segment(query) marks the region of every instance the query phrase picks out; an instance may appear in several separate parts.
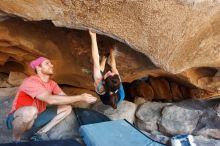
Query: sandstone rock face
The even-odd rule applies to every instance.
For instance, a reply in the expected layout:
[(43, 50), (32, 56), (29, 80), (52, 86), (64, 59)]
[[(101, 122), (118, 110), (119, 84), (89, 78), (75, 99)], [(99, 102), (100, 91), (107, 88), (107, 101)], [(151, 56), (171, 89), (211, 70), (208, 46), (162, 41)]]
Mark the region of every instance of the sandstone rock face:
[[(3, 73), (0, 73), (0, 88), (8, 88), (12, 87), (12, 85), (7, 82), (8, 78), (8, 75)], [(6, 90), (7, 90), (8, 89), (6, 89)]]
[(15, 86), (19, 86), (27, 76), (24, 74), (20, 72), (10, 72), (7, 82), (12, 85)]
[[(45, 56), (52, 60), (55, 68), (54, 80), (63, 85), (70, 85), (80, 89), (73, 90), (65, 89), (69, 96), (88, 92), (95, 96), (92, 77), (92, 65), (89, 32), (81, 31), (89, 28), (98, 33), (98, 44), (101, 56), (108, 52), (108, 48), (114, 45), (117, 50), (117, 66), (121, 76), (122, 80), (128, 83), (136, 79), (147, 76), (153, 76), (146, 82), (141, 82), (137, 84), (136, 89), (131, 88), (127, 98), (131, 101), (137, 96), (149, 101), (153, 100), (176, 101), (191, 97), (206, 98), (218, 97), (220, 94), (220, 50), (219, 46), (220, 38), (220, 10), (219, 12), (220, 4), (219, 0), (161, 0), (148, 1), (120, 0), (115, 1), (105, 0), (98, 0), (94, 1), (86, 0), (79, 1), (63, 0), (58, 1), (50, 0), (44, 1), (34, 0), (30, 1), (18, 0), (9, 1), (7, 0), (2, 0), (0, 4), (0, 71), (6, 74), (10, 74), (9, 78), (0, 77), (1, 96), (14, 96), (17, 88), (10, 87), (19, 85), (22, 79), (18, 81), (14, 80), (12, 72), (20, 72), (29, 75), (33, 73), (29, 66), (29, 62), (33, 59), (39, 56)], [(138, 117), (136, 122), (140, 128), (149, 131), (159, 131), (169, 135), (184, 133), (186, 132), (213, 138), (220, 138), (219, 123), (219, 106), (215, 106), (213, 109), (200, 102), (195, 102), (199, 105), (192, 105), (193, 101), (190, 101), (163, 107), (159, 105), (153, 106), (144, 103), (137, 113)], [(94, 108), (102, 112), (113, 119), (119, 119), (124, 118), (133, 123), (135, 118), (136, 105), (126, 101), (116, 110), (98, 103)], [(91, 107), (86, 103), (78, 103), (73, 106), (80, 107)], [(172, 80), (166, 80), (165, 76), (174, 79)], [(180, 81), (182, 84), (175, 82)]]
[[(47, 57), (51, 60), (54, 65), (55, 74), (52, 78), (60, 84), (65, 84), (86, 89), (94, 90), (93, 82), (92, 77), (92, 65), (90, 41), (89, 37), (88, 32), (86, 32), (54, 27), (50, 22), (25, 22), (21, 20), (17, 19), (11, 19), (0, 22), (0, 53), (4, 56), (9, 56), (5, 58), (0, 58), (3, 60), (0, 68), (0, 72), (4, 72), (9, 74), (11, 72), (22, 72), (28, 75), (33, 74), (33, 72), (30, 68), (29, 64), (31, 60), (39, 56), (43, 56)], [(142, 54), (137, 52), (133, 50), (121, 43), (109, 38), (102, 36), (98, 36), (98, 43), (100, 50), (100, 55), (102, 55), (108, 51), (109, 47), (113, 45), (117, 46), (117, 64), (122, 80), (132, 80), (138, 77), (139, 75), (130, 76), (134, 71), (138, 71), (138, 72), (143, 74), (147, 68), (151, 68), (154, 66), (149, 59)], [(130, 62), (130, 66), (123, 62), (125, 61)], [(135, 58), (138, 56), (138, 59)]]
[(126, 100), (133, 102), (136, 100), (136, 97), (142, 97), (144, 100), (149, 101), (164, 101), (168, 102), (173, 101), (180, 101), (184, 99), (196, 97), (194, 98), (203, 98), (207, 96), (201, 94), (200, 92), (205, 91), (200, 89), (191, 87), (191, 88), (185, 85), (172, 81), (167, 78), (163, 77), (154, 77), (150, 76), (144, 78), (135, 80), (131, 83), (125, 82), (123, 84), (126, 96)]
[[(57, 74), (54, 78), (61, 83), (70, 84), (80, 87), (83, 86), (87, 88), (91, 88), (91, 84), (82, 83), (81, 80), (92, 80), (87, 76), (91, 74), (91, 69), (88, 68), (91, 64), (81, 60), (78, 58), (83, 58), (89, 54), (90, 46), (86, 39), (79, 34), (73, 35), (67, 30), (63, 30), (59, 33), (49, 26), (33, 27), (24, 23), (11, 21), (3, 22), (7, 18), (13, 16), (17, 16), (27, 20), (51, 20), (54, 25), (64, 27), (83, 30), (91, 28), (99, 33), (108, 36), (125, 43), (135, 50), (142, 53), (145, 58), (149, 57), (156, 66), (171, 73), (179, 73), (183, 79), (190, 82), (200, 88), (217, 93), (220, 79), (217, 75), (210, 76), (196, 71), (201, 68), (208, 67), (218, 70), (220, 57), (219, 59), (219, 18), (220, 14), (219, 7), (219, 1), (199, 0), (172, 0), (168, 1), (164, 0), (147, 1), (119, 0), (113, 2), (108, 0), (96, 1), (82, 0), (84, 1), (72, 1), (68, 0), (54, 1), (53, 0), (43, 1), (34, 0), (28, 1), (13, 0), (15, 1), (2, 0), (0, 5), (1, 15), (1, 30), (5, 33), (1, 35), (0, 64), (7, 66), (5, 70), (10, 69), (10, 65), (19, 70), (27, 72), (27, 68), (26, 63), (38, 55), (44, 55), (50, 57), (58, 67), (56, 68)], [(122, 71), (123, 79), (127, 80), (131, 74), (133, 79), (144, 75), (142, 71), (145, 69), (145, 65), (134, 66), (139, 62), (134, 63), (138, 57), (129, 58), (128, 56), (122, 57), (126, 54), (122, 53), (118, 56), (124, 61), (120, 64), (119, 60), (120, 73)], [(124, 64), (125, 60), (130, 63), (131, 68), (126, 68)], [(63, 66), (68, 66), (68, 71), (61, 70)], [(51, 35), (55, 36), (59, 36), (59, 39), (51, 39)], [(66, 79), (71, 76), (78, 76), (74, 79)], [(136, 70), (136, 75), (132, 74), (132, 69)], [(190, 72), (201, 75), (199, 78)], [(40, 28), (49, 30), (46, 32), (41, 30)], [(123, 46), (126, 51), (131, 49)], [(79, 35), (84, 40), (79, 41)], [(62, 58), (68, 58), (68, 60), (62, 60)], [(123, 52), (119, 47), (119, 52)], [(80, 45), (76, 44), (81, 41)], [(60, 51), (62, 48), (65, 52)], [(124, 75), (123, 70), (126, 70)]]
[[(1, 10), (9, 15), (11, 14), (19, 16), (29, 20), (52, 20), (53, 23), (58, 26), (63, 26), (80, 29), (91, 27), (110, 36), (113, 33), (112, 37), (116, 37), (120, 40), (126, 42), (143, 53), (150, 56), (155, 63), (165, 69), (176, 73), (195, 66), (205, 66), (209, 65), (214, 66), (218, 64), (218, 55), (215, 47), (218, 43), (218, 21), (219, 7), (218, 2), (212, 1), (211, 2), (198, 0), (188, 1), (183, 0), (159, 1), (131, 1), (133, 0), (123, 1), (120, 0), (113, 2), (107, 0), (99, 1), (90, 1), (86, 0), (82, 1), (68, 1), (70, 0), (54, 1), (51, 0), (42, 2), (36, 1), (29, 2), (16, 0), (14, 1), (3, 0), (0, 6)], [(217, 59), (213, 62), (213, 57)], [(207, 58), (201, 60), (203, 57)], [(196, 53), (197, 51), (202, 53)]]

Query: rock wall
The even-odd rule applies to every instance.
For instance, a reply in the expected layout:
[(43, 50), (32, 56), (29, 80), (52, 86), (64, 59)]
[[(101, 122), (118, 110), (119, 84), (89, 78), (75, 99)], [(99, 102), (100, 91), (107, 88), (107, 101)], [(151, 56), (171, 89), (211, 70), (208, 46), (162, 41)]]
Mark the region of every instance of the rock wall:
[[(19, 19), (10, 19), (0, 22), (0, 55), (5, 56), (0, 59), (1, 63), (0, 72), (10, 73), (12, 71), (23, 72), (28, 75), (33, 73), (29, 65), (30, 61), (38, 56), (45, 56), (52, 60), (53, 65), (54, 63), (55, 74), (52, 78), (60, 84), (65, 84), (83, 88), (86, 89), (93, 89), (92, 72), (92, 65), (90, 40), (88, 32), (86, 32), (55, 27), (48, 21), (40, 22), (25, 22)], [(139, 75), (130, 76), (136, 71), (142, 74), (149, 68), (154, 68), (154, 66), (149, 59), (144, 56), (144, 55), (133, 50), (121, 43), (112, 39), (102, 36), (98, 36), (98, 44), (100, 48), (100, 55), (105, 54), (111, 46), (117, 47), (117, 65), (123, 80), (132, 80), (138, 77)], [(123, 61), (129, 62), (129, 67), (127, 64)]]
[[(0, 6), (1, 10), (8, 15), (15, 15), (28, 20), (51, 20), (56, 25), (79, 29), (93, 28), (100, 32), (125, 42), (137, 50), (148, 56), (150, 56), (154, 63), (164, 69), (173, 73), (178, 73), (193, 67), (208, 66), (218, 66), (219, 57), (217, 53), (218, 53), (219, 15), (219, 1), (195, 0), (172, 0), (168, 1), (162, 0), (149, 1), (133, 0), (125, 0), (127, 1), (118, 0), (113, 2), (108, 0), (89, 1), (87, 0), (81, 1), (61, 0), (51, 1), (53, 0), (41, 1), (22, 1), (18, 0), (12, 1), (3, 0)], [(211, 58), (217, 58), (214, 60)]]

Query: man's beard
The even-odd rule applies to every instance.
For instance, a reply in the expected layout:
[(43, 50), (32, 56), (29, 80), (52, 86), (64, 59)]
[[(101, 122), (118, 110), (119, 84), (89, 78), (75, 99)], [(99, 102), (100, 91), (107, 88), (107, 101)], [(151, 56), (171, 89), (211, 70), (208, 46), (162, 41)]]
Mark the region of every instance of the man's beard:
[(53, 72), (46, 71), (42, 71), (43, 74), (51, 76), (55, 73), (52, 71)]

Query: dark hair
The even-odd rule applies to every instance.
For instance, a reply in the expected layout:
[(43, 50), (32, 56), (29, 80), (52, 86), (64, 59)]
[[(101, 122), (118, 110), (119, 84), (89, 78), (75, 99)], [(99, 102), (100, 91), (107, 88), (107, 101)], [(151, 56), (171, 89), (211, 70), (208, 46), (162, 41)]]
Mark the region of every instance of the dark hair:
[(110, 102), (109, 100), (111, 107), (112, 105), (112, 108), (116, 109), (117, 108), (117, 104), (119, 100), (119, 95), (116, 93), (114, 93), (108, 96), (110, 96), (110, 100), (109, 98)]
[(120, 82), (119, 75), (115, 75), (111, 76), (108, 76), (105, 80), (105, 88), (106, 92), (114, 92), (119, 89), (120, 85)]
[(109, 76), (105, 79), (105, 83), (104, 86), (106, 91), (108, 95), (108, 99), (104, 99), (107, 100), (107, 104), (113, 106), (111, 107), (115, 109), (117, 108), (117, 104), (119, 100), (119, 97), (118, 92), (120, 91), (118, 91), (120, 87), (120, 82), (119, 75), (112, 75), (114, 76)]

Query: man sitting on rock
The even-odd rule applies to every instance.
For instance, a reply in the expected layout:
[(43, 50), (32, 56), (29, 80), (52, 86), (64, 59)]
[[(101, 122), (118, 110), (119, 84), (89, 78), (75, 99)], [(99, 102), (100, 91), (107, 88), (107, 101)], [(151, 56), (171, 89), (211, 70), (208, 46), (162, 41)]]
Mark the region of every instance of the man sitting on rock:
[(50, 60), (44, 57), (40, 57), (30, 63), (31, 68), (35, 70), (36, 74), (29, 77), (24, 80), (19, 89), (13, 103), (12, 108), (8, 116), (7, 121), (7, 126), (9, 129), (13, 129), (13, 141), (20, 141), (22, 134), (30, 129), (34, 131), (39, 130), (35, 133), (34, 138), (40, 139), (53, 127), (60, 122), (71, 113), (72, 109), (71, 104), (75, 102), (82, 101), (89, 103), (95, 102), (97, 98), (85, 93), (80, 95), (74, 96), (67, 96), (61, 89), (56, 82), (50, 79), (53, 74), (53, 66)]
[(110, 62), (111, 70), (104, 74), (104, 71), (107, 58), (108, 57), (104, 56), (103, 57), (100, 64), (99, 59), (99, 54), (96, 37), (96, 33), (89, 31), (92, 43), (92, 48), (93, 68), (93, 76), (95, 89), (98, 95), (99, 95), (102, 102), (107, 105), (111, 105), (112, 107), (116, 109), (118, 104), (124, 99), (125, 95), (124, 91), (119, 74), (119, 73), (116, 67), (116, 63), (114, 54), (113, 49), (110, 49)]

